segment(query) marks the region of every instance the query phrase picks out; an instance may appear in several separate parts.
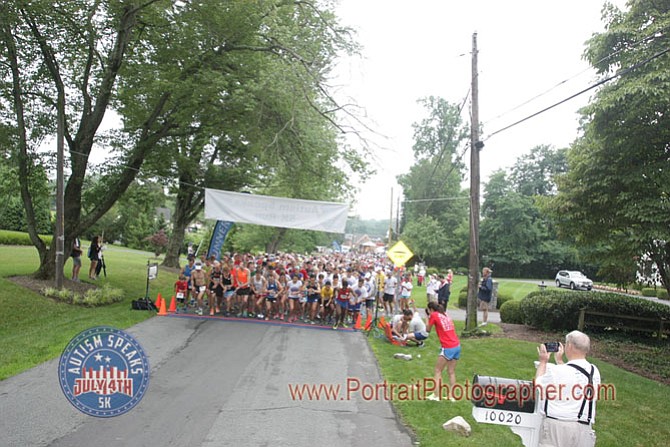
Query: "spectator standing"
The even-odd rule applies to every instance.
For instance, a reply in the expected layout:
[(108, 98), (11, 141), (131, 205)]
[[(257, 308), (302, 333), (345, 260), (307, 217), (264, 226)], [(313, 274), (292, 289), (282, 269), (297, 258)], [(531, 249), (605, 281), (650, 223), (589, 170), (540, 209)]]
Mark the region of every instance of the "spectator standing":
[(91, 241), (88, 251), (88, 257), (90, 261), (89, 275), (89, 279), (95, 280), (97, 279), (96, 272), (97, 265), (98, 265), (101, 248), (98, 236), (95, 236)]
[(71, 256), (73, 261), (72, 270), (72, 278), (71, 276), (72, 281), (78, 282), (80, 281), (79, 277), (79, 273), (81, 269), (82, 264), (81, 260), (81, 256), (82, 252), (80, 239), (76, 236), (73, 243), (73, 247), (71, 252)]
[[(550, 354), (543, 343), (537, 348), (539, 360), (534, 384), (539, 387), (545, 397), (549, 397), (549, 387), (567, 392), (554, 394), (552, 399), (545, 399), (542, 411), (544, 417), (540, 434), (540, 446), (573, 447), (591, 447), (595, 446), (596, 436), (593, 427), (595, 420), (597, 393), (601, 380), (598, 368), (585, 359), (590, 350), (590, 338), (580, 331), (572, 331), (565, 337), (565, 345), (559, 343), (559, 351), (554, 353), (555, 365), (548, 365)], [(563, 364), (564, 351), (568, 362)]]
[(447, 309), (451, 291), (450, 290), (451, 285), (446, 278), (441, 277), (441, 281), (438, 287), (437, 292), (437, 300), (438, 304), (442, 306), (445, 310)]
[(488, 310), (490, 302), (492, 297), (493, 283), (491, 274), (492, 272), (490, 268), (484, 267), (482, 271), (482, 277), (478, 292), (478, 299), (480, 310), (482, 310), (483, 314), (482, 326), (487, 325), (488, 317)]
[(383, 303), (387, 318), (393, 316), (394, 307), (394, 303), (396, 291), (397, 284), (398, 282), (396, 277), (391, 273), (390, 273), (385, 277), (384, 288)]

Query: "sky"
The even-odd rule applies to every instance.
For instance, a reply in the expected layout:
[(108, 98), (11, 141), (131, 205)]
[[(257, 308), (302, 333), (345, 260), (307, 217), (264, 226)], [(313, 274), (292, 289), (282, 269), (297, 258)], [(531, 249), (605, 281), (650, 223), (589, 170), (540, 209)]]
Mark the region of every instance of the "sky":
[[(397, 175), (407, 172), (412, 163), (413, 123), (419, 122), (428, 112), (417, 104), (418, 99), (432, 95), (460, 105), (471, 86), (472, 49), (473, 34), (477, 33), (478, 63), (479, 115), (483, 128), (484, 149), (480, 152), (482, 189), (492, 171), (511, 167), (519, 157), (530, 152), (533, 147), (546, 144), (558, 148), (567, 147), (579, 134), (579, 109), (587, 104), (594, 91), (586, 93), (534, 118), (489, 138), (490, 134), (572, 95), (593, 84), (597, 79), (595, 73), (582, 58), (586, 42), (593, 34), (604, 30), (601, 15), (603, 0), (566, 0), (559, 2), (532, 0), (475, 0), (463, 1), (441, 0), (341, 0), (336, 10), (341, 23), (356, 30), (356, 39), (362, 47), (360, 55), (341, 59), (336, 65), (331, 82), (335, 96), (342, 102), (355, 102), (365, 114), (364, 123), (373, 130), (358, 128), (373, 150), (371, 167), (378, 173), (361, 186), (352, 213), (364, 219), (384, 219), (389, 218), (392, 188), (394, 208), (401, 189), (396, 181)], [(461, 115), (465, 123), (470, 121), (470, 100)], [(353, 146), (360, 145), (360, 140), (350, 135), (347, 140)], [(468, 150), (463, 158), (468, 168), (470, 155)], [(623, 7), (626, 2), (614, 0), (614, 4)], [(463, 187), (469, 186), (469, 175)]]

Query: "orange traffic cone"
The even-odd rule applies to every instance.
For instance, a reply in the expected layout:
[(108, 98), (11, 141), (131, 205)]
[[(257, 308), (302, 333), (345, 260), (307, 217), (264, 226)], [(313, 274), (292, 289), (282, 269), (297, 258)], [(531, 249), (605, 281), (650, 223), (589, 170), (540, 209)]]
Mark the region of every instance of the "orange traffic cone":
[(157, 296), (155, 304), (157, 308), (160, 308), (161, 304), (161, 303), (163, 300), (161, 295), (160, 292), (159, 292)]
[(360, 312), (357, 315), (356, 321), (354, 327), (354, 329), (359, 330), (361, 329), (361, 320), (362, 320)]
[(160, 316), (166, 316), (167, 314), (165, 300), (161, 298), (160, 299), (160, 305), (159, 309), (160, 309), (157, 315)]
[(364, 328), (367, 332), (368, 331), (371, 329), (372, 319), (371, 315), (368, 312), (366, 319)]
[(378, 321), (378, 326), (380, 329), (384, 329), (386, 325), (386, 322), (384, 316), (381, 316)]
[(176, 300), (174, 294), (171, 299), (171, 302), (169, 307), (168, 312), (172, 313), (176, 312)]

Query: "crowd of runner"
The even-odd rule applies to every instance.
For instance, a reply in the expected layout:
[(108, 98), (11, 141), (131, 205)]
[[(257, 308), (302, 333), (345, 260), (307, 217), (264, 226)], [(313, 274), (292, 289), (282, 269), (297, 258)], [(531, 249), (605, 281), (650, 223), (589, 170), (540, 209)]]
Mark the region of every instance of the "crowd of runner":
[[(205, 311), (212, 315), (235, 316), (241, 318), (254, 318), (311, 324), (330, 325), (333, 329), (344, 328), (355, 323), (361, 314), (375, 316), (374, 311), (389, 318), (404, 312), (416, 312), (412, 292), (413, 284), (411, 272), (392, 267), (385, 255), (344, 253), (333, 253), (310, 256), (302, 256), (290, 254), (269, 254), (257, 255), (245, 254), (223, 255), (220, 259), (190, 256), (174, 286), (178, 305), (177, 312), (194, 312), (201, 316)], [(438, 278), (430, 278), (438, 283), (433, 285), (433, 289), (439, 286)]]

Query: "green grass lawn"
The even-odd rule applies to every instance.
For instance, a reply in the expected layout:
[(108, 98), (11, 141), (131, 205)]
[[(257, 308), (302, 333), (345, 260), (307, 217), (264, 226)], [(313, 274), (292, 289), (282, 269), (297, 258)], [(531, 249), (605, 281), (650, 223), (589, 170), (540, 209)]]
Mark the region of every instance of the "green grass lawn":
[[(63, 348), (75, 334), (96, 325), (107, 325), (125, 329), (155, 314), (151, 312), (130, 310), (130, 301), (145, 296), (146, 284), (147, 260), (152, 255), (142, 252), (112, 247), (104, 253), (107, 266), (108, 277), (96, 281), (101, 284), (108, 284), (125, 292), (124, 300), (113, 305), (89, 308), (59, 303), (32, 292), (7, 280), (6, 276), (26, 275), (36, 271), (38, 264), (37, 252), (33, 247), (17, 246), (0, 246), (0, 306), (2, 313), (0, 320), (0, 338), (4, 347), (0, 352), (0, 381), (52, 358), (59, 356)], [(157, 279), (150, 282), (150, 297), (154, 299), (159, 291), (164, 297), (171, 297), (176, 274), (160, 270)], [(81, 277), (87, 277), (89, 262), (84, 258)], [(65, 266), (66, 278), (70, 277), (72, 260), (68, 260)]]
[[(670, 416), (667, 411), (670, 394), (670, 387), (638, 376), (597, 360), (591, 359), (600, 369), (603, 383), (613, 384), (616, 390), (616, 399), (598, 401), (596, 430), (598, 447), (611, 446), (667, 446), (670, 439)], [(399, 397), (394, 402), (404, 422), (414, 429), (422, 446), (522, 446), (520, 439), (508, 427), (476, 423), (472, 416), (472, 404), (468, 401), (449, 402), (445, 401), (437, 402)], [(456, 370), (458, 384), (472, 383), (474, 374), (529, 380), (534, 377), (533, 361), (537, 359), (536, 346), (532, 343), (501, 338), (462, 339), (462, 356)], [(388, 382), (411, 384), (426, 377), (431, 377), (438, 351), (438, 342), (434, 335), (428, 340), (425, 348), (399, 348), (381, 339), (370, 338), (370, 342), (381, 367), (383, 376)], [(449, 419), (461, 415), (471, 424), (473, 431), (471, 437), (465, 438), (442, 429), (441, 425)], [(392, 358), (395, 352), (412, 353), (414, 358), (411, 362)], [(463, 322), (456, 322), (458, 332), (463, 329)]]

